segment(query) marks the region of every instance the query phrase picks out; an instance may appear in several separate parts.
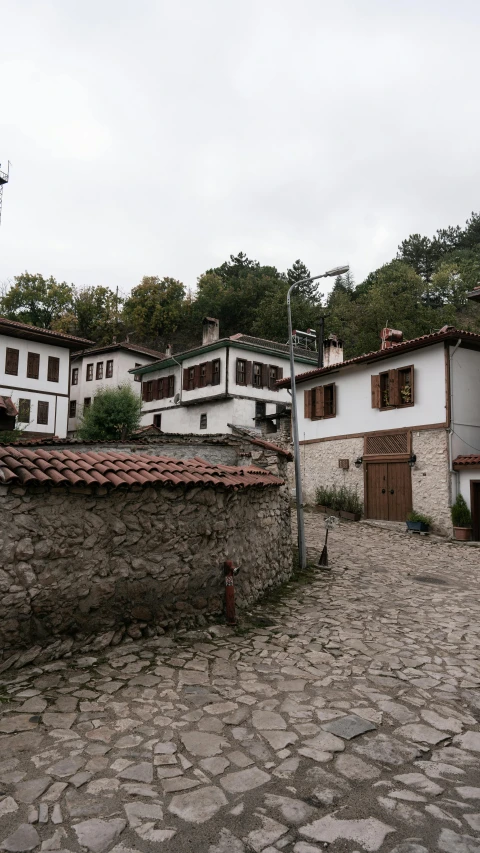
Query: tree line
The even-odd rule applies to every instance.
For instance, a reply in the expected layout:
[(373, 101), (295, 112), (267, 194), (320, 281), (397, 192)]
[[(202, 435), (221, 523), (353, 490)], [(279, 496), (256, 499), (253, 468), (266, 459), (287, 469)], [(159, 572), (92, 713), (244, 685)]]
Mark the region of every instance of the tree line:
[[(286, 294), (290, 285), (309, 276), (310, 272), (300, 259), (285, 272), (251, 259), (241, 252), (219, 266), (208, 270), (200, 276), (194, 293), (173, 277), (144, 276), (127, 296), (104, 286), (80, 287), (26, 272), (16, 277), (0, 296), (0, 314), (9, 318), (86, 338), (100, 345), (122, 340), (128, 335), (130, 340), (162, 351), (169, 342), (177, 352), (194, 346), (201, 341), (201, 320), (205, 315), (219, 318), (221, 336), (225, 337), (238, 332), (281, 342), (287, 342)], [(363, 282), (356, 286), (350, 273), (337, 278), (327, 300), (319, 291), (315, 282), (300, 286), (292, 298), (293, 325), (298, 329), (316, 328), (320, 316), (324, 315), (326, 332), (334, 332), (344, 339), (346, 358), (379, 348), (379, 331), (386, 325), (403, 330), (405, 338), (413, 338), (449, 324), (480, 333), (480, 306), (467, 300), (466, 293), (480, 283), (480, 214), (472, 213), (464, 228), (457, 226), (439, 230), (431, 239), (415, 233), (400, 244), (396, 258), (369, 274)]]

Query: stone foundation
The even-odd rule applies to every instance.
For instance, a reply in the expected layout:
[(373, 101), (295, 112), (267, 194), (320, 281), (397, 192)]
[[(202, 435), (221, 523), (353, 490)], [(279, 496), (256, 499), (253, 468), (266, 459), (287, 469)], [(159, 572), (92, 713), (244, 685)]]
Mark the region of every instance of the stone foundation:
[(192, 624), (205, 624), (205, 617), (222, 613), (224, 604), (223, 560), (229, 558), (243, 567), (235, 581), (236, 599), (240, 608), (258, 598), (266, 589), (287, 579), (292, 571), (290, 513), (287, 487), (234, 489), (175, 486), (111, 492), (101, 497), (84, 488), (81, 493), (60, 489), (0, 486), (0, 660), (7, 658), (17, 649), (42, 646), (56, 639), (69, 645), (87, 635), (126, 632), (136, 638), (150, 631), (172, 627), (181, 620)]

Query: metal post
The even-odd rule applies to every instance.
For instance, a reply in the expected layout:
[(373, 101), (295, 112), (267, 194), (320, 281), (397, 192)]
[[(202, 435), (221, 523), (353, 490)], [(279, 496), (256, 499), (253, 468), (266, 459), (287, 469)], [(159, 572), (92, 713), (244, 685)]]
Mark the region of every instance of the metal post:
[(322, 369), (324, 362), (324, 346), (323, 348), (324, 340), (324, 319), (323, 315), (319, 318), (318, 347), (318, 367)]

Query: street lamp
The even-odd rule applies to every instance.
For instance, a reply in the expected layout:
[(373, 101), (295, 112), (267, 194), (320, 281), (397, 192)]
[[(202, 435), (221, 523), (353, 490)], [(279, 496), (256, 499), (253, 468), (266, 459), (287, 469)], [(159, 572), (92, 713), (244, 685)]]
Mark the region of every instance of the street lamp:
[(291, 293), (293, 289), (299, 286), (321, 278), (341, 275), (349, 271), (349, 266), (345, 265), (330, 270), (320, 275), (309, 277), (296, 282), (290, 286), (287, 296), (288, 326), (291, 380), (292, 414), (294, 446), (295, 479), (297, 518), (299, 562), (301, 570), (306, 568), (306, 553), (303, 505), (302, 482), (301, 478), (298, 421), (296, 395), (295, 370), (291, 309)]

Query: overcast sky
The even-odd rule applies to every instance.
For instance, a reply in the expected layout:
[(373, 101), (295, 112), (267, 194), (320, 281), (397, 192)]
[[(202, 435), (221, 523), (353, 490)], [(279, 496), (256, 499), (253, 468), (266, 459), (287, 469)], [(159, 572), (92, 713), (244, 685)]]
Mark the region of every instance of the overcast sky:
[(480, 2), (474, 0), (203, 0), (4, 0), (0, 5), (0, 163), (12, 162), (9, 184), (4, 188), (0, 246), (0, 283), (27, 269), (81, 285), (103, 285), (127, 291), (145, 275), (174, 276), (193, 288), (199, 274), (239, 251), (284, 270), (300, 257), (314, 273), (349, 262), (356, 282), (395, 255), (398, 243), (412, 232), (431, 234), (439, 227), (463, 223), (473, 210), (480, 210), (480, 129), (479, 86)]

